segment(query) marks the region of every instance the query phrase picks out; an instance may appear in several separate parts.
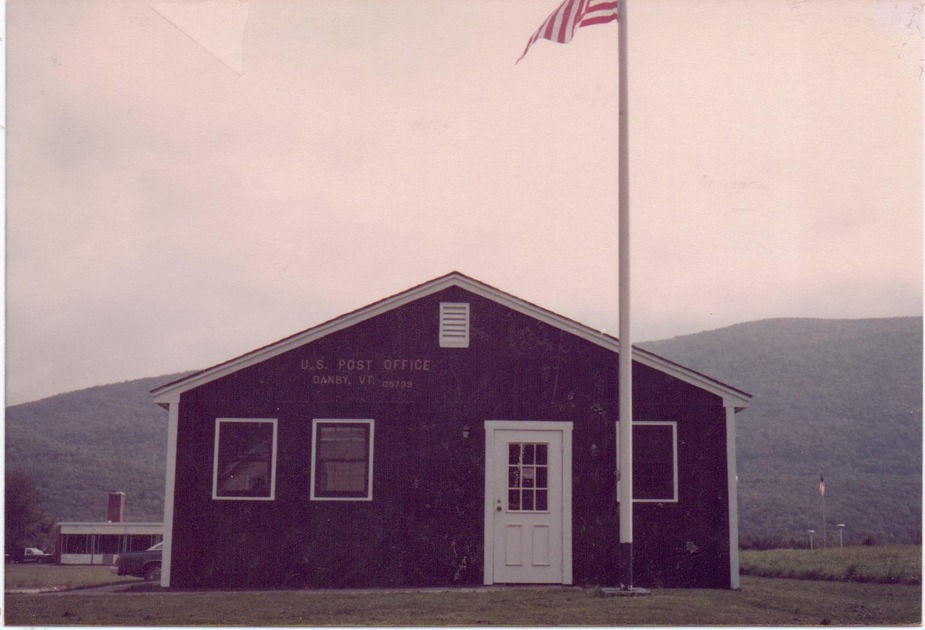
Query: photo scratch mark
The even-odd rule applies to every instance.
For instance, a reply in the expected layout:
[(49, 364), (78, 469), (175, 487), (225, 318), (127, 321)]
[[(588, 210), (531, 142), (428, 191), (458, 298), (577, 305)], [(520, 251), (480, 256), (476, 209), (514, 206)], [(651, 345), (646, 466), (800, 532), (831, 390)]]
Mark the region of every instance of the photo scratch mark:
[(213, 0), (206, 2), (189, 4), (176, 2), (153, 2), (149, 6), (168, 22), (223, 64), (239, 76), (243, 74), (243, 42), (249, 7), (247, 2)]

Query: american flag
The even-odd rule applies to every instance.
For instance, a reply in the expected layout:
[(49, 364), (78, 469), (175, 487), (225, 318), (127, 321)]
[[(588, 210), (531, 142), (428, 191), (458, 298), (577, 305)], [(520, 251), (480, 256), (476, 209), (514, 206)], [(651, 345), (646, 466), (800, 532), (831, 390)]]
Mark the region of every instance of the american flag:
[(825, 486), (824, 477), (822, 472), (820, 472), (819, 490), (819, 494), (824, 496), (825, 492)]
[(607, 23), (618, 19), (618, 2), (614, 0), (565, 0), (546, 20), (533, 35), (530, 39), (518, 62), (526, 55), (532, 44), (541, 38), (560, 43), (569, 43), (574, 35), (577, 28), (597, 24)]

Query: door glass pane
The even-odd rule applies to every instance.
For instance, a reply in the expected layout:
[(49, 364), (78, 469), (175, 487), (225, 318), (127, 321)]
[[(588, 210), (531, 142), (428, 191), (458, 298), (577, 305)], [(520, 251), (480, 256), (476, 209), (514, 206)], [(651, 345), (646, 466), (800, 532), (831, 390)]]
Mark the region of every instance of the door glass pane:
[(520, 490), (510, 489), (508, 497), (508, 509), (512, 511), (516, 511), (520, 510)]
[(536, 475), (536, 468), (532, 466), (523, 466), (523, 488), (533, 488)]
[(516, 466), (510, 466), (509, 471), (508, 488), (520, 488), (520, 467)]
[(509, 455), (508, 478), (508, 511), (546, 511), (548, 507), (548, 443), (509, 443)]

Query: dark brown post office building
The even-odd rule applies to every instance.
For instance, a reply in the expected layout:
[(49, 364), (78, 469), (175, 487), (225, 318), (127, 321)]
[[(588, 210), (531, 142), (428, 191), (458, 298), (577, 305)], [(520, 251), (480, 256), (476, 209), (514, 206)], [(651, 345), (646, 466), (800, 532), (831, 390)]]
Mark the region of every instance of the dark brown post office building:
[[(399, 587), (534, 583), (616, 586), (620, 574), (617, 472), (619, 340), (458, 273), (451, 273), (154, 390), (155, 401), (169, 410), (169, 424), (162, 585), (178, 587)], [(735, 414), (747, 406), (750, 395), (648, 352), (633, 348), (634, 577), (637, 586), (732, 588), (738, 587)]]

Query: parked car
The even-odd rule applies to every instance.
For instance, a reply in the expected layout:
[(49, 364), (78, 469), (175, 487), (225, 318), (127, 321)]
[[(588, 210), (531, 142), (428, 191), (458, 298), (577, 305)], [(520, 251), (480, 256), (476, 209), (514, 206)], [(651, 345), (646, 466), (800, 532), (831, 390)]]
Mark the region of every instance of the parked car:
[(30, 563), (28, 562), (43, 563), (53, 562), (54, 558), (53, 554), (46, 553), (38, 548), (31, 547), (23, 549), (21, 558), (14, 558), (14, 562)]
[(110, 569), (114, 574), (141, 577), (148, 581), (160, 581), (163, 541), (142, 552), (128, 552), (114, 556), (114, 562)]

